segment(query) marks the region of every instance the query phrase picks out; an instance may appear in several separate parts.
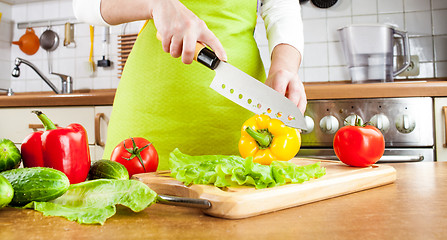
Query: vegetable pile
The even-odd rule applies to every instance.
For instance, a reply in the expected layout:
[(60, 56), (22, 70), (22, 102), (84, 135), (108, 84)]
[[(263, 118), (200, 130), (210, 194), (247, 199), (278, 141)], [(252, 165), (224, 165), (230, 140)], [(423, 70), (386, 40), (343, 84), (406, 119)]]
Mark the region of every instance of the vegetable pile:
[(243, 158), (238, 156), (206, 155), (200, 156), (192, 156), (181, 153), (179, 149), (175, 149), (170, 155), (169, 163), (171, 167), (171, 176), (187, 185), (192, 184), (212, 184), (218, 187), (226, 187), (240, 185), (251, 185), (258, 189), (273, 187), (290, 183), (301, 183), (305, 181), (325, 175), (325, 168), (320, 167), (320, 162), (304, 166), (299, 166), (291, 162), (279, 161), (274, 161), (269, 165), (263, 165), (253, 162), (252, 157)]

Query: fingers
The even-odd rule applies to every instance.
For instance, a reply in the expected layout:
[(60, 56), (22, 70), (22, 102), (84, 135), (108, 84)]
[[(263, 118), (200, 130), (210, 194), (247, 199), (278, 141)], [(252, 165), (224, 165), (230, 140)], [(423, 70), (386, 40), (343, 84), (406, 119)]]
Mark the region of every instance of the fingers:
[(304, 113), (307, 105), (307, 100), (305, 91), (303, 83), (300, 80), (298, 74), (294, 74), (284, 70), (280, 70), (268, 76), (266, 84), (275, 90), (286, 96), (290, 100), (299, 108), (302, 113)]

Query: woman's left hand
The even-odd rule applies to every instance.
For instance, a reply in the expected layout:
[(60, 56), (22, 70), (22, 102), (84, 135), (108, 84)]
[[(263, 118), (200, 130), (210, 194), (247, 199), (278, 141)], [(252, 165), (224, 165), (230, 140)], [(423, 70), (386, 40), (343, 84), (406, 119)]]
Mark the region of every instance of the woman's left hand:
[(304, 86), (299, 77), (298, 71), (301, 61), (301, 55), (298, 50), (291, 46), (286, 44), (280, 44), (275, 47), (272, 53), (272, 61), (267, 79), (266, 80), (265, 84), (284, 95), (294, 103), (295, 103), (302, 113), (304, 113), (306, 108), (307, 102), (306, 94), (304, 88)]

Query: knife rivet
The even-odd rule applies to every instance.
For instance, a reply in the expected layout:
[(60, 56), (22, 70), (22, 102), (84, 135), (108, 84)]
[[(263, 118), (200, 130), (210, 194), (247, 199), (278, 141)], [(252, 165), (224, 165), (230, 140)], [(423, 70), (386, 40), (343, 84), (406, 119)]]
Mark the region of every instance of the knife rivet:
[(247, 101), (249, 105), (250, 104), (252, 103), (252, 99), (248, 99)]
[(222, 84), (222, 89), (225, 89), (226, 85), (225, 87), (225, 84)]
[(288, 119), (289, 121), (294, 120), (295, 120), (295, 117), (294, 117), (290, 115), (289, 114)]
[(280, 118), (282, 115), (281, 111), (280, 113), (279, 111), (277, 114), (276, 112), (276, 117)]
[(271, 113), (272, 111), (269, 107), (267, 110), (267, 113)]
[(242, 99), (243, 97), (243, 95), (241, 94), (239, 94), (239, 99)]
[(260, 109), (262, 106), (259, 102), (257, 105), (257, 109), (258, 107)]
[(230, 89), (230, 93), (233, 94), (234, 93), (234, 89)]

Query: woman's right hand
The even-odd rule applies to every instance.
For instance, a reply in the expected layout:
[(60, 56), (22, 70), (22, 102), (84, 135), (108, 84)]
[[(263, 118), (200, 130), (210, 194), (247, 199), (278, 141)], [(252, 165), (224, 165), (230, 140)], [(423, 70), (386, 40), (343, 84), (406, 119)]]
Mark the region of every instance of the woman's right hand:
[(220, 60), (225, 61), (227, 60), (225, 50), (220, 42), (210, 29), (209, 30), (204, 21), (200, 19), (192, 12), (177, 0), (155, 0), (152, 9), (152, 16), (156, 28), (161, 36), (163, 49), (165, 52), (170, 53), (172, 57), (177, 58), (182, 56), (182, 62), (186, 64), (192, 63), (194, 56), (196, 43), (200, 42), (212, 48)]

